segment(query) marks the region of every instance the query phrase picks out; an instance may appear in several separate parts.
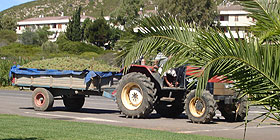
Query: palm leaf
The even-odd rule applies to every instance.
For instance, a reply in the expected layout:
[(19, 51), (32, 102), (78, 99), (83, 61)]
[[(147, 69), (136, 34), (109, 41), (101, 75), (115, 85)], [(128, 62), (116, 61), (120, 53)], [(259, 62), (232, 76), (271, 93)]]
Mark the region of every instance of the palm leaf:
[(241, 5), (249, 12), (250, 12), (249, 16), (257, 20), (256, 25), (251, 28), (254, 34), (258, 37), (259, 37), (261, 42), (268, 41), (273, 41), (276, 36), (279, 36), (280, 32), (280, 19), (279, 15), (280, 11), (280, 3), (276, 0), (240, 0)]

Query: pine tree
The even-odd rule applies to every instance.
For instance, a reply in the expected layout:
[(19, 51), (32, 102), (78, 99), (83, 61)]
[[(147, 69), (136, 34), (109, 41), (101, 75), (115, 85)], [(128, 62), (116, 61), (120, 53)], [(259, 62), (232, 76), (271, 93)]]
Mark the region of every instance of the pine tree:
[(80, 17), (81, 11), (81, 7), (79, 7), (73, 15), (72, 17), (69, 21), (69, 23), (66, 30), (66, 35), (69, 40), (74, 41), (81, 41), (82, 39), (82, 33), (81, 26)]

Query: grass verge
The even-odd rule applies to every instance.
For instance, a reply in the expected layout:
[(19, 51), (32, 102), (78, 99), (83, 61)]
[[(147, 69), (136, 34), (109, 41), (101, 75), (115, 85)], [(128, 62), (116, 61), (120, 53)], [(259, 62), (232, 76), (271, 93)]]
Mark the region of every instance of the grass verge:
[(51, 140), (55, 139), (64, 140), (78, 139), (93, 140), (110, 140), (108, 139), (117, 140), (131, 140), (129, 139), (138, 140), (143, 140), (147, 139), (152, 140), (161, 140), (165, 139), (170, 140), (180, 139), (189, 140), (229, 140), (226, 138), (222, 138), (205, 136), (186, 134), (181, 134), (162, 131), (150, 130), (133, 128), (104, 125), (91, 123), (75, 122), (37, 118), (26, 117), (13, 115), (0, 114), (0, 140), (12, 140), (10, 139), (19, 140)]
[(0, 86), (0, 90), (19, 90), (19, 87), (11, 86)]

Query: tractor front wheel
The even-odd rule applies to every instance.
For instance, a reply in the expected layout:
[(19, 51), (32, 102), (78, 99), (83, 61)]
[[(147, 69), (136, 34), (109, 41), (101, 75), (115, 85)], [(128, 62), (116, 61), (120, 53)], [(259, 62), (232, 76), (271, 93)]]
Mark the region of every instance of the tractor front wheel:
[(191, 92), (187, 94), (185, 101), (185, 108), (186, 114), (191, 121), (197, 123), (208, 123), (212, 121), (214, 116), (215, 116), (216, 106), (216, 102), (213, 97), (209, 91), (203, 91), (202, 96), (200, 97), (195, 97), (196, 90), (192, 90)]

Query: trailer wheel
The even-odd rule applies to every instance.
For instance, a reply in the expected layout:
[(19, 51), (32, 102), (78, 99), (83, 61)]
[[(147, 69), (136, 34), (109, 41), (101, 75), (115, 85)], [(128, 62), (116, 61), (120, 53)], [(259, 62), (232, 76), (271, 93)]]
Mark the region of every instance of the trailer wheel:
[(246, 111), (247, 97), (245, 96), (241, 98), (234, 104), (229, 104), (219, 103), (218, 106), (219, 110), (224, 118), (225, 118), (226, 121), (233, 122), (238, 122), (243, 121), (246, 116)]
[[(154, 108), (158, 114), (159, 114), (163, 117), (172, 118), (178, 117), (184, 110), (184, 97), (181, 97), (185, 95), (186, 94), (182, 94), (182, 96), (177, 96), (173, 102), (163, 101), (157, 101), (154, 106)], [(180, 94), (182, 93), (178, 93), (176, 94)]]
[(216, 106), (216, 102), (213, 97), (209, 91), (203, 91), (202, 97), (200, 98), (196, 98), (195, 95), (196, 90), (192, 90), (189, 94), (187, 94), (185, 101), (185, 108), (186, 114), (191, 121), (197, 123), (208, 123), (212, 121), (214, 116), (215, 116)]
[(33, 91), (32, 98), (32, 104), (34, 108), (34, 110), (39, 111), (46, 111), (51, 109), (53, 105), (54, 101), (54, 98), (50, 91), (46, 89), (42, 88), (37, 88)]
[(132, 118), (136, 117), (140, 118), (141, 117), (148, 117), (149, 115), (153, 110), (153, 103), (155, 92), (154, 85), (151, 81), (146, 75), (139, 73), (133, 72), (123, 76), (117, 88), (116, 101), (117, 104), (121, 112), (128, 117), (132, 117)]
[(63, 96), (63, 102), (65, 106), (66, 110), (73, 111), (79, 111), (81, 109), (84, 104), (85, 100), (85, 96), (81, 95), (76, 95), (72, 96)]

